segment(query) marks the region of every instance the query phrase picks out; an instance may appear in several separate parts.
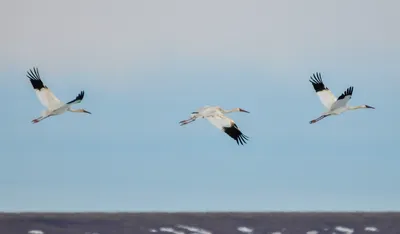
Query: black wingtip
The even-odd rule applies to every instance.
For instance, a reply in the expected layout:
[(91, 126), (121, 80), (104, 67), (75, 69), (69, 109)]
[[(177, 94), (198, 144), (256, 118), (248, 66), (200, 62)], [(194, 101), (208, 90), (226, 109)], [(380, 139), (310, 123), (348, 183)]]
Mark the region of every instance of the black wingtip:
[(351, 86), (345, 90), (338, 98), (338, 100), (343, 99), (347, 96), (352, 96), (354, 88), (355, 87)]
[(84, 91), (81, 91), (74, 100), (71, 101), (66, 104), (70, 104), (75, 102), (78, 102), (79, 100), (79, 102), (83, 100), (84, 96)]
[(230, 127), (225, 127), (223, 128), (224, 132), (236, 141), (239, 146), (239, 142), (241, 145), (246, 144), (247, 144), (246, 140), (248, 140), (248, 136), (244, 135), (238, 128), (236, 124), (234, 124)]
[(324, 84), (321, 77), (321, 73), (317, 72), (310, 76), (310, 82), (311, 82), (313, 86), (315, 91), (318, 92), (325, 90), (329, 90)]
[(28, 71), (27, 72), (27, 76), (30, 80), (31, 84), (32, 84), (33, 88), (40, 91), (43, 88), (47, 88), (43, 83), (42, 81), (37, 67), (33, 67), (33, 69), (31, 69)]
[(76, 100), (82, 100), (84, 97), (84, 91), (81, 91), (76, 98)]

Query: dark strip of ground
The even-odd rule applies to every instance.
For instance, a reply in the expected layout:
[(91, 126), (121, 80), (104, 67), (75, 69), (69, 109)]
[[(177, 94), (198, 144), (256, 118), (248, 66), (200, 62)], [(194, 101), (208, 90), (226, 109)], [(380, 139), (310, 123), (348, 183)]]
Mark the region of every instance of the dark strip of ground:
[(280, 212), (266, 213), (219, 213), (214, 213), (0, 213), (0, 234), (26, 234), (31, 230), (41, 231), (45, 234), (90, 234), (94, 233), (105, 234), (136, 234), (153, 233), (164, 234), (168, 233), (183, 234), (220, 234), (251, 233), (255, 234), (278, 233), (286, 234), (317, 233), (350, 233), (354, 234), (367, 233), (400, 234), (400, 212), (366, 213), (362, 212), (346, 213), (316, 213)]

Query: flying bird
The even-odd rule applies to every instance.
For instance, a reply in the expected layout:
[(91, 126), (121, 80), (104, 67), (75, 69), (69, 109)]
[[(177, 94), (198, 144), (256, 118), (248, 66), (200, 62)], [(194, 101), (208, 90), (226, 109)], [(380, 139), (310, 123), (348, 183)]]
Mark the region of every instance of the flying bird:
[(74, 112), (91, 114), (92, 113), (83, 109), (73, 109), (70, 107), (74, 104), (77, 104), (81, 102), (84, 96), (84, 91), (81, 91), (74, 100), (66, 103), (61, 102), (52, 92), (47, 86), (43, 84), (38, 69), (34, 67), (27, 72), (27, 77), (29, 78), (39, 100), (43, 106), (48, 109), (42, 111), (41, 116), (33, 120), (32, 119), (32, 123), (37, 123), (49, 117), (62, 114), (67, 111)]
[(240, 112), (251, 113), (247, 111), (240, 108), (236, 108), (229, 110), (225, 110), (218, 106), (205, 106), (192, 113), (190, 118), (179, 122), (181, 126), (192, 122), (199, 118), (204, 118), (208, 120), (212, 124), (219, 129), (223, 131), (237, 142), (238, 146), (240, 142), (241, 146), (248, 140), (248, 136), (244, 135), (233, 120), (225, 116), (225, 114), (236, 112)]
[(350, 106), (347, 105), (348, 101), (352, 98), (353, 90), (353, 86), (348, 87), (337, 99), (334, 95), (324, 84), (321, 77), (321, 73), (314, 73), (310, 80), (312, 84), (315, 91), (323, 105), (326, 107), (327, 111), (323, 113), (320, 117), (310, 121), (310, 125), (311, 124), (315, 123), (329, 116), (338, 115), (346, 111), (351, 110), (355, 110), (365, 108), (376, 109), (373, 107), (368, 105)]

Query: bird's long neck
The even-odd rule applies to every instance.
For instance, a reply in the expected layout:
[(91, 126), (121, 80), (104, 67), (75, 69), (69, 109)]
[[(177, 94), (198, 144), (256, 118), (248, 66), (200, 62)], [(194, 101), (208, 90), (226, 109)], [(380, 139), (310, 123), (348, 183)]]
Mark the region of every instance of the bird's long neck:
[(350, 106), (346, 108), (349, 110), (355, 110), (365, 108), (367, 108), (363, 105), (358, 105), (360, 106)]
[(239, 108), (232, 108), (234, 109), (226, 110), (222, 109), (222, 111), (224, 114), (229, 113), (235, 112), (239, 112)]
[(83, 109), (76, 109), (68, 108), (68, 111), (73, 112), (80, 113), (84, 112)]

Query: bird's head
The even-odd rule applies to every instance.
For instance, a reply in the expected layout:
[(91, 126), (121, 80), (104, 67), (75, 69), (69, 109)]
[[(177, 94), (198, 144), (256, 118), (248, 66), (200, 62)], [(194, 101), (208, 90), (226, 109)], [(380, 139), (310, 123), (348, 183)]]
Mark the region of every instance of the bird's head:
[(368, 105), (364, 105), (364, 108), (375, 109), (374, 107)]
[(243, 109), (239, 108), (238, 107), (238, 111), (240, 112), (251, 113)]
[(78, 109), (78, 112), (90, 114), (92, 113), (84, 109)]

